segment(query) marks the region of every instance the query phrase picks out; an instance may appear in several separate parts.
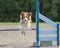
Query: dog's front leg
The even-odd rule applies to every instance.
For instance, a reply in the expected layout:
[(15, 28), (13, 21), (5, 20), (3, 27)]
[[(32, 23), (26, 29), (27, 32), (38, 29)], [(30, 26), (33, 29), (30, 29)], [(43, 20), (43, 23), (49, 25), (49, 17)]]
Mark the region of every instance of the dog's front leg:
[(22, 34), (26, 35), (24, 34), (26, 34), (26, 30), (23, 31), (22, 29)]
[(22, 29), (22, 35), (24, 31)]
[(24, 35), (26, 35), (26, 30), (24, 30)]

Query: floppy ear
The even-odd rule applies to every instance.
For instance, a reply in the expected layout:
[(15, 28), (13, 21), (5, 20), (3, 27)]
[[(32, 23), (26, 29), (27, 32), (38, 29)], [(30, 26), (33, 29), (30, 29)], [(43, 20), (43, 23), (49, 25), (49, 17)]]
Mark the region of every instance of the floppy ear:
[(28, 12), (29, 16), (32, 16), (32, 13), (30, 12)]
[(24, 16), (24, 12), (21, 12), (20, 15), (23, 16)]
[(24, 15), (24, 12), (21, 12), (20, 15), (20, 19), (22, 19)]
[(28, 12), (28, 20), (31, 20), (32, 13), (30, 12)]

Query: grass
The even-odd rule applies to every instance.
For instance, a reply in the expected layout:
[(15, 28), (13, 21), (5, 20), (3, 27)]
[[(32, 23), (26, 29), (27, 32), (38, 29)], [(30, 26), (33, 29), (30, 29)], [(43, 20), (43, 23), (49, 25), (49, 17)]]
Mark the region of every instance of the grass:
[[(21, 23), (17, 22), (0, 22), (0, 25), (19, 25)], [(32, 24), (36, 24), (34, 21)], [(41, 24), (45, 24), (43, 21)]]
[[(21, 23), (17, 22), (0, 22), (0, 25), (19, 25)], [(46, 24), (48, 23), (42, 22), (40, 23), (42, 24)], [(32, 24), (36, 24), (34, 21)], [(60, 22), (55, 22), (58, 23), (60, 24)]]
[(0, 25), (19, 25), (19, 22), (0, 22)]
[[(17, 22), (0, 22), (0, 25), (19, 25), (21, 23)], [(32, 24), (36, 24), (34, 21)], [(41, 23), (44, 24), (46, 23)]]

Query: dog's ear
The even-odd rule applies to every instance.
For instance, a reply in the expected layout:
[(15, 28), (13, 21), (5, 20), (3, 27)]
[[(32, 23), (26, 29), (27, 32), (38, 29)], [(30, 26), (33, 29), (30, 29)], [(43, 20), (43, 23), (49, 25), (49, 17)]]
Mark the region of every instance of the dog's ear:
[(32, 16), (32, 13), (30, 12), (27, 13), (29, 14), (27, 15)]
[(24, 16), (24, 12), (22, 12), (21, 11), (20, 16)]
[(32, 13), (30, 12), (28, 12), (28, 20), (31, 20)]
[(23, 19), (24, 16), (24, 12), (21, 12), (20, 15), (20, 19)]

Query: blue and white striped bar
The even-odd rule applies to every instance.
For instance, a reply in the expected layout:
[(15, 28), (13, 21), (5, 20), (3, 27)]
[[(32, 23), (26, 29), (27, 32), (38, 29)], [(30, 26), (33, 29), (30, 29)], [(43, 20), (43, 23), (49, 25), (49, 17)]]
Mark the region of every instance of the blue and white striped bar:
[(57, 34), (57, 30), (41, 30), (40, 29), (39, 34)]
[(40, 36), (39, 41), (57, 41), (57, 37), (41, 37)]
[(34, 28), (28, 28), (30, 29), (24, 28), (25, 29), (21, 28), (14, 28), (16, 29), (12, 28), (5, 28), (1, 29), (0, 27), (0, 31), (14, 31), (25, 30), (37, 30)]
[(39, 18), (49, 24), (56, 28), (57, 26), (57, 24), (48, 18), (43, 15), (39, 13)]

